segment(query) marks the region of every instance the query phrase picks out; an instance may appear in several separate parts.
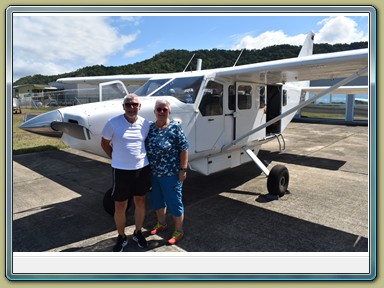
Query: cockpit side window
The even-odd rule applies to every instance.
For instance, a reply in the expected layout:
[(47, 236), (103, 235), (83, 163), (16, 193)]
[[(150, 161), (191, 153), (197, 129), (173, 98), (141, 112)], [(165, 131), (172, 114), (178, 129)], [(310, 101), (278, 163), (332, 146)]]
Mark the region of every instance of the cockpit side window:
[(213, 116), (222, 115), (223, 113), (223, 85), (214, 81), (209, 81), (205, 89), (204, 90), (204, 94), (201, 102), (199, 106), (200, 113), (204, 116)]

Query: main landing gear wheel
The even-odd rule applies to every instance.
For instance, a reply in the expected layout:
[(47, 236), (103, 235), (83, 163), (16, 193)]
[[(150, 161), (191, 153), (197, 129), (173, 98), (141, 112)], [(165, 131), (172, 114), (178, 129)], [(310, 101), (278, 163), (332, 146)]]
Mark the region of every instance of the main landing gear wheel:
[[(115, 211), (115, 205), (111, 195), (112, 193), (112, 188), (110, 188), (105, 194), (103, 200), (103, 206), (105, 211), (109, 214), (113, 216)], [(127, 212), (131, 206), (133, 201), (133, 198), (129, 198), (131, 199), (128, 199), (128, 205), (126, 211)]]
[(285, 166), (281, 165), (275, 165), (271, 170), (268, 177), (267, 182), (267, 188), (269, 193), (273, 195), (277, 195), (280, 197), (284, 196), (287, 190), (289, 182), (289, 174), (288, 170)]

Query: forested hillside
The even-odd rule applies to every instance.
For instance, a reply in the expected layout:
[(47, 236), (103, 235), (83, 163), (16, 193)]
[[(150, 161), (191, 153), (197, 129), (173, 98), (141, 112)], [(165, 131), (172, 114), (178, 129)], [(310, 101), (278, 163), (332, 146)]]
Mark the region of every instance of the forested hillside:
[[(150, 59), (132, 64), (117, 66), (110, 66), (108, 67), (101, 65), (88, 66), (77, 70), (73, 72), (50, 76), (44, 75), (34, 75), (21, 78), (14, 82), (14, 85), (35, 84), (41, 84), (46, 85), (50, 82), (55, 82), (58, 78), (71, 77), (94, 76), (106, 75), (129, 74), (145, 74), (175, 72), (182, 72), (190, 60), (195, 53), (193, 60), (188, 68), (194, 70), (196, 66), (196, 59), (200, 58), (203, 60), (202, 69), (207, 69), (233, 66), (236, 60), (240, 54), (240, 50), (223, 50), (219, 49), (190, 51), (186, 50), (178, 50), (173, 49), (166, 50), (156, 55)], [(244, 50), (236, 65), (241, 65), (260, 62), (296, 57), (302, 46), (284, 45), (276, 45), (260, 49)], [(366, 48), (368, 47), (368, 42), (356, 42), (349, 44), (337, 44), (333, 45), (327, 44), (314, 44), (314, 54), (333, 52)]]

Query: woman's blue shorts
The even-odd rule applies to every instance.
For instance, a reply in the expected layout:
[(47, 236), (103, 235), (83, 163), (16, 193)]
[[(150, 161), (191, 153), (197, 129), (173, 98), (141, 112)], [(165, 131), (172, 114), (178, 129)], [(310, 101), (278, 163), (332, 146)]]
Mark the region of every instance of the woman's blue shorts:
[(163, 177), (152, 176), (152, 191), (148, 193), (148, 194), (152, 209), (156, 211), (157, 210), (162, 208), (166, 208), (173, 216), (178, 217), (184, 213), (184, 209), (182, 201), (182, 188), (183, 182), (179, 181), (178, 176), (176, 175), (174, 176), (161, 176)]

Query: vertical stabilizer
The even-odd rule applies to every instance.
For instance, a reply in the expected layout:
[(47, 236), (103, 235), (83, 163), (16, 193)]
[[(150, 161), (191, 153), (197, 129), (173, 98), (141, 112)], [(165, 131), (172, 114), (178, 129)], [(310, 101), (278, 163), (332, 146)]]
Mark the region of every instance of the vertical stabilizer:
[[(299, 54), (298, 57), (302, 57), (312, 55), (313, 53), (313, 48), (314, 38), (315, 34), (311, 31), (309, 31), (304, 42)], [(304, 81), (296, 82), (296, 86), (297, 85), (301, 87), (307, 87), (310, 85), (310, 81), (308, 80), (309, 81)], [(305, 97), (304, 94), (302, 97), (303, 99), (309, 96), (307, 92)]]
[(298, 57), (308, 56), (313, 54), (313, 49), (314, 35), (315, 35), (311, 30), (307, 35), (301, 50), (300, 51)]

